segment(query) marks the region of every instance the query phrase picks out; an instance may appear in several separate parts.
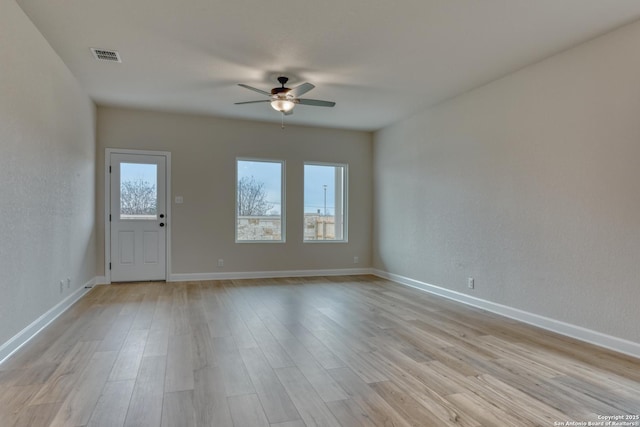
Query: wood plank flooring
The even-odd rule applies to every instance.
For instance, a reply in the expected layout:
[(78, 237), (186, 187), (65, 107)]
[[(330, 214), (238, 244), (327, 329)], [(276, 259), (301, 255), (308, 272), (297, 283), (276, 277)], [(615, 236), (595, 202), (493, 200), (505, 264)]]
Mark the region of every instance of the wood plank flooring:
[(0, 367), (0, 426), (123, 426), (176, 427), (201, 426), (269, 427), (356, 426), (558, 426), (569, 422), (597, 422), (601, 416), (627, 416), (628, 425), (640, 426), (640, 361), (370, 276), (99, 285)]

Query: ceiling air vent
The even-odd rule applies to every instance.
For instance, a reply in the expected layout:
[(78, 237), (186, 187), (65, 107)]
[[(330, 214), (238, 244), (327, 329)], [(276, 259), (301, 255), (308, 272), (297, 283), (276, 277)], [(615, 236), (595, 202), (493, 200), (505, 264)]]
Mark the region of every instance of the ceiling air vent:
[(122, 62), (118, 52), (113, 50), (100, 49), (94, 48), (90, 48), (93, 55), (97, 60), (122, 63)]

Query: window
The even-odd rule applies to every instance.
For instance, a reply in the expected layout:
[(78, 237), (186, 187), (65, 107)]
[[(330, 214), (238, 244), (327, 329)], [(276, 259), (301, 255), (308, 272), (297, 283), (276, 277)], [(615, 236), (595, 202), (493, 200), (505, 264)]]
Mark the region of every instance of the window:
[(304, 241), (347, 241), (347, 165), (311, 163), (305, 163), (304, 168)]
[(236, 215), (236, 242), (284, 242), (285, 234), (283, 209), (284, 203), (284, 161), (276, 161), (245, 159), (237, 159)]

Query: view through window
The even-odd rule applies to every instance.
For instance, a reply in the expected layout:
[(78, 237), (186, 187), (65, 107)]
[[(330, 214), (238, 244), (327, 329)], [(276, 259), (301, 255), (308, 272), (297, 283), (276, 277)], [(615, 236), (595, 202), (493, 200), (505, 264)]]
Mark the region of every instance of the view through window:
[(125, 220), (157, 220), (157, 165), (153, 164), (120, 163), (120, 219)]
[(304, 168), (304, 241), (346, 241), (346, 179), (346, 165), (305, 163)]
[(284, 242), (283, 199), (283, 176), (284, 162), (278, 161), (239, 159), (237, 163), (236, 214), (236, 242), (248, 241)]

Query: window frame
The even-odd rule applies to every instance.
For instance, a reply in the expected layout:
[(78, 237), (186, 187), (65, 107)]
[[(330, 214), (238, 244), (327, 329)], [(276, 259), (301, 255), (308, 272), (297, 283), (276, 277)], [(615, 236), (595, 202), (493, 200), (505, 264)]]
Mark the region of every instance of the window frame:
[[(349, 212), (348, 208), (349, 192), (349, 166), (347, 163), (333, 162), (309, 161), (303, 161), (303, 192), (302, 203), (303, 207), (302, 218), (303, 223), (302, 236), (302, 242), (314, 244), (348, 243), (348, 232)], [(343, 228), (342, 233), (342, 239), (322, 240), (306, 240), (304, 234), (304, 211), (305, 199), (304, 186), (306, 177), (305, 174), (305, 168), (307, 165), (312, 166), (324, 166), (341, 167), (343, 168), (342, 211), (342, 215), (343, 219), (342, 224)], [(334, 217), (336, 216), (334, 211)]]
[[(286, 243), (286, 161), (281, 159), (275, 159), (251, 157), (236, 157), (235, 168), (234, 215), (234, 227), (235, 243), (245, 244), (246, 243), (256, 243), (279, 244)], [(239, 170), (239, 161), (253, 162), (274, 163), (279, 163), (281, 166), (281, 193), (280, 202), (281, 240), (238, 240), (238, 186), (239, 178), (238, 174)]]

